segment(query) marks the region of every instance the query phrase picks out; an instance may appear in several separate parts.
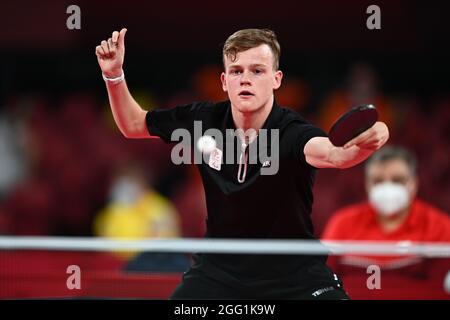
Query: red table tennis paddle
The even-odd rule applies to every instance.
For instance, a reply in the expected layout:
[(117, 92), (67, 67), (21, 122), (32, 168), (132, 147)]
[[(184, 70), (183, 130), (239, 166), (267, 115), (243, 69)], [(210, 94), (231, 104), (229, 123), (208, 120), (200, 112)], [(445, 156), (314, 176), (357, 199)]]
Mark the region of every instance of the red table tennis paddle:
[(354, 138), (374, 125), (378, 119), (378, 113), (376, 107), (370, 104), (355, 107), (344, 114), (334, 123), (329, 132), (329, 138), (333, 145), (341, 147)]

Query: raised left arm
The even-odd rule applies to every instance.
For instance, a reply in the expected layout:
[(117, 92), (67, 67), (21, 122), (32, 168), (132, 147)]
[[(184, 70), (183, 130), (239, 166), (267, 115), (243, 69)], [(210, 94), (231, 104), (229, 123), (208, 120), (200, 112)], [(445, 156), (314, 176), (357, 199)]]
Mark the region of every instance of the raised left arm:
[(324, 137), (315, 137), (309, 140), (306, 144), (303, 151), (307, 162), (311, 165), (318, 168), (336, 168), (345, 169), (356, 165), (367, 159), (370, 155), (383, 146), (389, 138), (389, 131), (386, 125), (382, 122), (376, 122), (373, 126), (350, 141), (342, 147), (337, 147), (332, 144), (328, 138)]

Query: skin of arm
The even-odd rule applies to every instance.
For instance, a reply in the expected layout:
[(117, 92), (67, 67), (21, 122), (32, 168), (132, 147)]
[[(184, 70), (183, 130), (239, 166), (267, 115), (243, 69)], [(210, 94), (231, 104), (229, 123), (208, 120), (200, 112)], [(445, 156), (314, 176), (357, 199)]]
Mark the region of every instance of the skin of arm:
[(352, 167), (364, 161), (372, 154), (386, 143), (389, 137), (389, 131), (386, 125), (382, 122), (376, 122), (373, 126), (350, 141), (342, 147), (334, 146), (327, 137), (314, 137), (307, 142), (303, 150), (307, 163), (317, 168), (335, 168), (344, 169)]
[[(135, 100), (132, 96), (127, 86), (125, 79), (117, 82), (110, 81), (106, 81), (106, 85), (110, 104), (114, 119), (118, 127), (124, 136), (128, 138), (151, 138), (146, 125), (146, 117), (147, 111), (143, 110), (139, 104)], [(111, 38), (104, 40), (97, 46), (95, 51), (99, 65), (104, 76), (110, 79), (122, 77), (123, 73), (122, 67), (124, 62), (125, 48), (124, 40), (127, 29), (123, 28), (120, 32), (114, 31)]]
[(115, 122), (124, 136), (128, 138), (149, 138), (153, 137), (149, 133), (146, 124), (146, 117), (147, 111), (143, 110), (134, 99), (129, 91), (125, 81), (125, 80), (117, 84), (106, 83), (111, 108)]

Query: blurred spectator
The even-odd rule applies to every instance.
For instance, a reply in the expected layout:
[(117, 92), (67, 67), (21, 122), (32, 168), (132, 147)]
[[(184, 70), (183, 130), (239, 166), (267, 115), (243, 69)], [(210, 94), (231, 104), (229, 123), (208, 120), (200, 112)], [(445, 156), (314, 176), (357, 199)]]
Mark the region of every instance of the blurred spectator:
[(23, 142), (24, 135), (23, 126), (24, 126), (23, 119), (19, 116), (18, 118), (14, 112), (4, 112), (0, 112), (0, 162), (1, 166), (0, 173), (0, 200), (6, 196), (12, 188), (16, 186), (26, 175), (26, 162), (24, 157)]
[[(174, 238), (180, 236), (180, 225), (178, 214), (174, 206), (165, 198), (150, 187), (146, 173), (140, 165), (128, 164), (118, 171), (111, 184), (109, 204), (99, 213), (94, 222), (95, 235), (104, 237), (141, 239), (150, 238)], [(131, 259), (125, 270), (132, 271), (185, 271), (190, 263), (186, 255), (162, 253), (142, 253), (128, 252), (121, 255)]]
[(326, 97), (323, 105), (320, 110), (319, 119), (319, 126), (325, 130), (329, 130), (334, 122), (343, 114), (351, 108), (363, 104), (374, 104), (378, 109), (381, 121), (385, 122), (389, 128), (392, 137), (395, 131), (395, 126), (394, 111), (384, 95), (379, 91), (377, 76), (374, 69), (366, 63), (357, 63), (350, 68), (346, 86), (332, 92)]
[(27, 96), (9, 99), (8, 105), (5, 109), (7, 112), (0, 140), (4, 140), (4, 150), (1, 150), (0, 156), (2, 173), (9, 178), (9, 182), (4, 185), (2, 202), (0, 206), (0, 224), (2, 224), (2, 233), (21, 235), (47, 235), (51, 233), (53, 226), (50, 221), (53, 213), (54, 198), (50, 184), (35, 173), (37, 168), (36, 163), (37, 146), (29, 142), (36, 136), (30, 133), (31, 114), (39, 112), (45, 113), (47, 106), (45, 99), (39, 96)]
[[(322, 239), (327, 240), (404, 241), (427, 242), (450, 242), (450, 216), (422, 200), (417, 198), (418, 185), (416, 160), (407, 150), (400, 147), (386, 146), (376, 153), (367, 161), (365, 175), (366, 185), (369, 201), (343, 208), (334, 214), (326, 227)], [(378, 265), (383, 273), (383, 279), (387, 281), (389, 274), (396, 276), (397, 285), (395, 289), (404, 289), (399, 297), (419, 298), (424, 297), (428, 294), (432, 297), (443, 293), (443, 279), (450, 266), (447, 260), (441, 259), (426, 259), (416, 256), (381, 256), (359, 255), (344, 255), (330, 257), (329, 264), (333, 266), (334, 270), (343, 277), (346, 287), (351, 296), (353, 291), (361, 298), (371, 297), (367, 292), (359, 293), (358, 288), (365, 287), (367, 278), (366, 269), (369, 265)], [(389, 287), (385, 285), (379, 297), (384, 298), (389, 298)], [(398, 279), (406, 280), (402, 286), (398, 288)]]
[(12, 232), (12, 225), (11, 216), (5, 208), (2, 208), (1, 201), (7, 198), (11, 192), (26, 176), (27, 170), (23, 147), (23, 139), (24, 135), (23, 128), (23, 121), (19, 116), (17, 120), (14, 113), (0, 112), (0, 197), (0, 234), (7, 234)]

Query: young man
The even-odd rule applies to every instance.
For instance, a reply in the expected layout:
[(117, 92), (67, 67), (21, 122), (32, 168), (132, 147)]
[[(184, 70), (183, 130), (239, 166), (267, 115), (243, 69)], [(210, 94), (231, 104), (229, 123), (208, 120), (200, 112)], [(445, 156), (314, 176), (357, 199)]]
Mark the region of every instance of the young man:
[[(208, 212), (206, 236), (212, 238), (297, 239), (314, 239), (310, 214), (313, 200), (312, 189), (316, 168), (348, 168), (361, 162), (382, 146), (388, 138), (388, 129), (384, 123), (379, 122), (343, 147), (334, 147), (323, 131), (313, 126), (291, 110), (279, 107), (275, 102), (273, 91), (280, 87), (283, 74), (278, 68), (280, 53), (280, 46), (273, 31), (257, 29), (239, 30), (228, 38), (223, 49), (224, 71), (221, 75), (223, 90), (228, 93), (229, 101), (217, 103), (195, 103), (166, 110), (144, 111), (135, 101), (127, 89), (122, 68), (124, 57), (124, 40), (126, 29), (122, 29), (95, 49), (107, 87), (112, 111), (117, 124), (124, 135), (130, 138), (145, 138), (156, 136), (169, 142), (174, 131), (181, 128), (194, 132), (194, 121), (202, 121), (202, 130), (217, 129), (226, 137), (228, 129), (239, 129), (248, 134), (234, 135), (234, 141), (218, 146), (219, 162), (198, 164), (204, 185)], [(337, 277), (325, 265), (326, 257), (309, 256), (200, 254), (195, 256), (195, 261), (172, 296), (173, 299), (287, 299), (329, 298), (343, 299), (347, 297)], [(248, 150), (255, 144), (262, 145), (262, 129), (270, 130), (271, 134), (269, 141), (263, 148), (273, 151), (274, 143), (279, 167), (275, 174), (267, 175), (262, 174), (263, 169), (272, 165), (267, 159), (260, 159), (255, 163), (250, 162)], [(231, 148), (235, 161), (230, 161), (224, 156)], [(235, 141), (242, 147), (234, 150)], [(266, 154), (269, 150), (259, 150)], [(273, 135), (279, 138), (272, 140)]]

